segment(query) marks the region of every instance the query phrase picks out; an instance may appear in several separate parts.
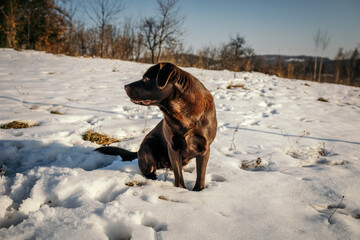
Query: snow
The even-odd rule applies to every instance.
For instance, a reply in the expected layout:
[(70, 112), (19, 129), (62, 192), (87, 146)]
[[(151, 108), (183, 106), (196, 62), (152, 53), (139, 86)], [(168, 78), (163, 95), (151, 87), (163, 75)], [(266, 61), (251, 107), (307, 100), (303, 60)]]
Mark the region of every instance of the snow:
[[(81, 135), (90, 129), (123, 140), (112, 145), (136, 151), (145, 135), (162, 119), (162, 113), (155, 107), (138, 106), (130, 102), (122, 86), (138, 79), (150, 65), (115, 60), (68, 57), (33, 51), (16, 51), (9, 49), (0, 49), (0, 125), (16, 120), (40, 124), (34, 127), (23, 129), (0, 129), (0, 167), (7, 172), (0, 179), (0, 239), (217, 239), (360, 239), (360, 88), (280, 78), (258, 73), (201, 70), (193, 68), (185, 69), (201, 80), (214, 96), (218, 120), (217, 137), (212, 145), (206, 178), (206, 188), (200, 192), (192, 192), (196, 177), (194, 160), (183, 170), (187, 189), (173, 188), (174, 176), (170, 170), (157, 170), (158, 180), (147, 180), (140, 173), (136, 162), (122, 162), (120, 157), (103, 155), (93, 151), (99, 145), (82, 140)], [(244, 84), (244, 88), (226, 88), (230, 85)], [(317, 101), (321, 96), (329, 102)], [(50, 114), (53, 110), (63, 114)]]

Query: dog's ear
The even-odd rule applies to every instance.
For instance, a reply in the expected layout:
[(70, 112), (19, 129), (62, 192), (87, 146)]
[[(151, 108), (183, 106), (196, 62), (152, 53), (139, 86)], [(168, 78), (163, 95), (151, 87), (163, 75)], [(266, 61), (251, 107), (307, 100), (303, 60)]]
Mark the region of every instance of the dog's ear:
[(156, 83), (158, 88), (161, 89), (165, 88), (168, 83), (170, 79), (174, 78), (176, 75), (176, 66), (170, 63), (159, 63), (159, 69), (158, 73), (156, 77)]

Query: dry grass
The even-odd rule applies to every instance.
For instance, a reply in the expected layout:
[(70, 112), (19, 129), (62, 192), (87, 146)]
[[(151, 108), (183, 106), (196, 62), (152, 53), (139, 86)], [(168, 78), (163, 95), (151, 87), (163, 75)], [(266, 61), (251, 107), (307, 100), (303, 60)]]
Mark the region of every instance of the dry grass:
[(179, 203), (180, 201), (170, 199), (162, 195), (161, 194), (158, 198), (162, 200), (167, 201)]
[(291, 144), (288, 134), (286, 134), (287, 136), (288, 141), (290, 145), (290, 147), (287, 151), (286, 153), (287, 155), (291, 155), (292, 157), (297, 158), (296, 156), (298, 155), (294, 150), (295, 145), (297, 145), (301, 139), (305, 137), (310, 135), (310, 132), (308, 132), (304, 131), (302, 135), (299, 136), (295, 143)]
[(103, 146), (111, 144), (111, 143), (120, 142), (120, 140), (115, 138), (112, 138), (102, 134), (97, 133), (91, 130), (89, 130), (83, 134), (83, 140), (85, 141), (89, 141), (94, 142), (100, 145), (104, 145)]
[(29, 108), (31, 110), (35, 110), (39, 109), (40, 106), (36, 105), (34, 105)]
[(56, 110), (51, 110), (50, 113), (53, 114), (61, 115), (64, 114)]
[(246, 88), (244, 84), (236, 84), (234, 85), (231, 81), (230, 84), (225, 88), (229, 89), (236, 88), (240, 88), (244, 90), (248, 90), (250, 89)]
[[(343, 201), (344, 197), (343, 195), (342, 198), (340, 202), (335, 208), (333, 212), (328, 219), (328, 221), (331, 225), (333, 222), (331, 222), (331, 219), (333, 215), (334, 215), (338, 208), (341, 208), (341, 205)], [(329, 209), (329, 206), (328, 207)]]
[(259, 157), (255, 160), (251, 160), (243, 161), (241, 164), (240, 168), (245, 170), (247, 169), (251, 169), (258, 168), (260, 165), (262, 161), (263, 160)]
[(320, 97), (316, 100), (323, 102), (329, 102), (329, 100), (322, 97)]
[(4, 129), (17, 129), (28, 128), (40, 125), (36, 123), (23, 122), (21, 121), (14, 121), (12, 122), (1, 125), (1, 128)]
[(145, 183), (136, 181), (131, 181), (124, 184), (127, 186), (132, 187), (139, 186), (140, 187), (145, 185)]
[(233, 133), (233, 135), (231, 145), (229, 149), (229, 151), (236, 150), (236, 146), (234, 141), (235, 139), (235, 135), (238, 131), (240, 124), (241, 123), (238, 123)]
[(317, 151), (320, 156), (325, 156), (326, 154), (325, 143), (324, 141), (321, 147), (321, 145), (317, 147)]

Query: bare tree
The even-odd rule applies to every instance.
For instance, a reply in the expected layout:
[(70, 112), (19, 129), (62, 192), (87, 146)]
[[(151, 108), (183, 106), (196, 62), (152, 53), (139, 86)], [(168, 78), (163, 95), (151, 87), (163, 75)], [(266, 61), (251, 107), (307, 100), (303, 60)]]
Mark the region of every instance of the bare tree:
[(114, 58), (119, 58), (125, 60), (133, 60), (134, 58), (135, 53), (136, 37), (134, 27), (131, 18), (125, 18), (125, 20), (121, 27), (116, 28), (115, 26), (108, 30), (112, 30), (107, 35), (108, 40), (106, 41), (109, 43), (111, 51), (111, 57)]
[(64, 0), (62, 1), (63, 5), (62, 7), (65, 9), (65, 16), (67, 17), (67, 21), (69, 26), (68, 31), (68, 54), (72, 55), (74, 51), (73, 50), (74, 38), (75, 18), (78, 11), (81, 5), (82, 1), (78, 0)]
[(348, 62), (347, 67), (348, 77), (347, 82), (350, 86), (355, 77), (355, 73), (357, 68), (357, 65), (359, 65), (357, 60), (359, 57), (360, 56), (357, 47), (351, 54), (351, 56)]
[(321, 80), (322, 69), (324, 54), (324, 52), (328, 45), (330, 41), (331, 37), (327, 35), (327, 32), (324, 32), (320, 37), (320, 46), (322, 51), (321, 54), (321, 58), (319, 67), (318, 82), (322, 81)]
[(90, 31), (86, 31), (84, 25), (80, 24), (76, 27), (73, 40), (73, 49), (74, 53), (78, 54), (82, 56), (89, 54), (90, 41), (89, 32)]
[(120, 38), (122, 57), (123, 55), (122, 59), (131, 60), (134, 58), (134, 50), (136, 42), (136, 37), (133, 24), (131, 19), (130, 18), (126, 18), (123, 25), (121, 34)]
[(154, 65), (155, 61), (155, 52), (159, 45), (159, 43), (160, 27), (155, 18), (151, 17), (142, 20), (142, 22), (140, 26), (140, 32), (143, 37), (144, 41), (144, 45), (150, 50), (151, 54), (151, 60)]
[(4, 18), (4, 26), (1, 26), (1, 23), (0, 25), (0, 33), (2, 29), (6, 36), (6, 41), (5, 46), (8, 47), (13, 48), (11, 47), (16, 47), (17, 41), (16, 43), (17, 23), (17, 5), (16, 1), (14, 1), (10, 0), (3, 3), (3, 6), (0, 5), (0, 14), (3, 14)]
[(203, 60), (203, 68), (207, 69), (211, 69), (215, 67), (213, 66), (215, 62), (218, 52), (217, 48), (211, 45), (206, 47), (204, 47), (201, 51)]
[(157, 0), (158, 6), (158, 11), (160, 16), (159, 23), (159, 27), (160, 29), (158, 39), (158, 43), (157, 62), (159, 62), (163, 47), (165, 42), (169, 45), (176, 45), (178, 42), (178, 38), (182, 35), (181, 26), (184, 20), (184, 17), (178, 15), (180, 9), (175, 6), (178, 4), (179, 0)]
[(342, 70), (342, 62), (344, 59), (343, 49), (341, 47), (338, 51), (338, 52), (335, 58), (335, 83), (338, 84), (340, 83), (340, 78)]
[(320, 28), (314, 36), (313, 39), (315, 46), (315, 57), (314, 68), (313, 81), (316, 81), (317, 77), (317, 60), (318, 50), (320, 43), (321, 33)]
[(100, 44), (100, 56), (103, 57), (104, 55), (104, 46), (105, 34), (106, 26), (111, 24), (111, 21), (118, 15), (119, 15), (122, 10), (124, 10), (123, 2), (120, 0), (89, 0), (88, 5), (86, 11), (89, 17), (94, 23), (99, 30)]
[(135, 38), (134, 47), (133, 52), (134, 50), (134, 59), (135, 61), (139, 61), (140, 57), (143, 52), (144, 48), (144, 39), (142, 34), (141, 33), (137, 33), (136, 37)]
[(246, 46), (245, 39), (238, 34), (237, 34), (235, 38), (230, 37), (230, 41), (228, 44), (224, 45), (220, 52), (220, 60), (223, 67), (224, 68), (235, 71), (236, 72), (242, 69), (246, 70), (245, 69), (246, 64), (251, 56), (254, 54), (254, 50), (251, 48)]

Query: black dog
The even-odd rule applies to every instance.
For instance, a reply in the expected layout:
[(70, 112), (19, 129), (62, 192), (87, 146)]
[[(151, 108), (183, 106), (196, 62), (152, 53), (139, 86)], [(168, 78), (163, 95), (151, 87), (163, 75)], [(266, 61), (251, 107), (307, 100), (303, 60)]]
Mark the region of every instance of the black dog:
[(160, 63), (149, 68), (141, 80), (132, 83), (125, 86), (126, 93), (134, 103), (147, 106), (152, 105), (158, 106), (164, 114), (164, 118), (144, 139), (137, 153), (114, 147), (101, 147), (96, 150), (102, 153), (113, 155), (120, 155), (125, 162), (137, 158), (141, 172), (148, 178), (152, 179), (156, 179), (156, 170), (162, 168), (172, 168), (175, 178), (175, 186), (185, 188), (182, 169), (192, 158), (196, 158), (197, 179), (193, 191), (201, 191), (205, 185), (205, 177), (207, 164), (210, 153), (210, 145), (216, 136), (217, 126), (216, 113), (213, 98), (209, 91), (205, 88), (201, 82), (193, 76), (170, 63)]

